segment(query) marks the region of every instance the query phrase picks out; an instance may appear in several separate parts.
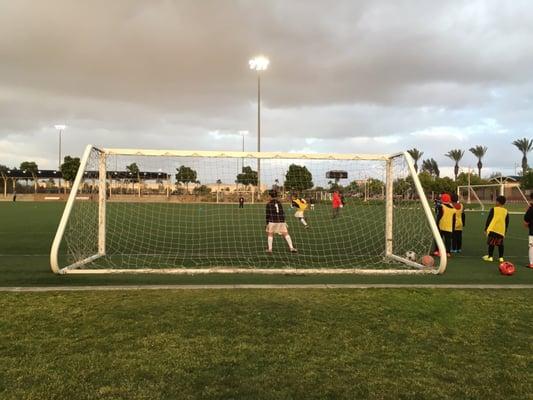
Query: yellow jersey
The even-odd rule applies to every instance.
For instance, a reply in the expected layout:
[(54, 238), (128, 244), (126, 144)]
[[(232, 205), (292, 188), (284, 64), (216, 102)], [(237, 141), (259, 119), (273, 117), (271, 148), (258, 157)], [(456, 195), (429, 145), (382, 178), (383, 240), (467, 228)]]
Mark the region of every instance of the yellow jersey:
[(441, 209), (442, 214), (439, 221), (438, 226), (440, 231), (447, 232), (453, 232), (454, 222), (455, 211), (454, 207), (449, 204), (442, 204)]
[(309, 204), (305, 201), (307, 200), (296, 198), (293, 202), (297, 207), (300, 211), (304, 211), (307, 209), (308, 205)]
[(458, 231), (462, 231), (463, 229), (463, 221), (462, 216), (464, 208), (465, 207), (461, 204), (457, 204), (459, 205), (459, 208), (454, 207), (455, 211), (455, 223), (454, 230)]
[[(508, 213), (507, 209), (503, 207), (499, 206), (495, 206), (491, 211), (492, 217), (486, 229), (486, 233), (492, 232), (496, 233), (502, 236), (505, 236), (506, 230), (506, 221)], [(489, 216), (490, 218), (490, 213)]]

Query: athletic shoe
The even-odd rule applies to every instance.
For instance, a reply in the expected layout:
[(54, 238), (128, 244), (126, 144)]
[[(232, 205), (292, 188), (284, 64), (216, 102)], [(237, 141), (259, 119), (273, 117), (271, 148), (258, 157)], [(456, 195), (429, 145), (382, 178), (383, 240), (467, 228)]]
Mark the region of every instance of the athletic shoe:
[(533, 269), (533, 263), (531, 264), (526, 264), (525, 267), (528, 268)]
[(485, 261), (491, 262), (493, 261), (493, 257), (491, 257), (487, 255), (486, 255), (481, 258)]
[(290, 251), (292, 253), (296, 253), (299, 251), (295, 248), (291, 248)]
[(504, 258), (502, 257), (500, 257), (499, 260), (500, 263), (504, 262)]
[(451, 250), (451, 253), (457, 253), (457, 250)]
[(447, 257), (451, 257), (453, 255), (451, 253), (447, 253)]
[(460, 249), (456, 250), (456, 253), (461, 253), (461, 251), (463, 250)]
[(267, 254), (272, 254), (272, 250), (271, 249), (267, 249), (265, 250)]
[(307, 229), (309, 228), (309, 225), (305, 225), (304, 228)]
[(434, 256), (439, 257), (440, 257), (440, 255), (439, 251), (434, 251), (433, 254)]

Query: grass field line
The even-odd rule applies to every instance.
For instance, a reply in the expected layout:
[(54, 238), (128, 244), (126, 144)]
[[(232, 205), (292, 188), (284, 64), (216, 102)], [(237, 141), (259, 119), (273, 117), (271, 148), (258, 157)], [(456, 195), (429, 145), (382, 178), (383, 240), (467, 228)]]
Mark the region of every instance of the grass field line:
[(61, 292), (70, 291), (115, 291), (138, 290), (201, 290), (256, 289), (492, 289), (533, 289), (533, 284), (422, 284), (215, 284), (213, 285), (122, 285), (90, 286), (49, 286), (27, 287), (0, 287), (0, 292), (52, 292), (57, 291)]

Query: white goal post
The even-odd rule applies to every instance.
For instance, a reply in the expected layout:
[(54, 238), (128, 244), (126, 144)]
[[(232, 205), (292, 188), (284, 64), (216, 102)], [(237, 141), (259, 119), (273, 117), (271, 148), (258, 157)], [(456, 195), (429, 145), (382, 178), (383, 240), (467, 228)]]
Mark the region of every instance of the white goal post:
[(479, 211), (485, 211), (486, 206), (489, 208), (493, 206), (495, 200), (498, 195), (506, 196), (508, 203), (524, 204), (525, 207), (529, 206), (529, 201), (523, 191), (522, 191), (518, 182), (504, 182), (504, 183), (469, 185), (461, 185), (457, 186), (457, 194), (461, 200), (467, 204), (471, 204), (473, 203), (479, 206)]
[[(312, 274), (317, 273), (401, 274), (444, 273), (447, 262), (446, 251), (433, 214), (418, 178), (411, 156), (406, 152), (379, 155), (365, 154), (308, 154), (273, 152), (184, 151), (98, 148), (88, 144), (85, 150), (51, 248), (50, 261), (53, 273), (183, 273), (187, 274), (210, 273)], [(283, 206), (290, 234), (299, 253), (290, 253), (282, 237), (275, 236), (275, 252), (266, 255), (265, 207), (270, 189), (275, 189)], [(337, 216), (328, 198), (321, 200), (324, 190), (332, 191), (343, 188), (347, 204)], [(313, 205), (304, 212), (310, 226), (300, 225), (301, 218), (291, 210), (297, 197), (307, 198)], [(430, 253), (435, 245), (441, 255), (433, 267), (422, 265), (421, 257)], [(347, 171), (340, 179), (327, 181), (328, 171)], [(252, 168), (261, 159), (260, 178)], [(353, 181), (343, 187), (338, 181), (345, 178)], [(364, 188), (364, 202), (358, 188)], [(245, 200), (244, 206), (237, 204), (241, 198)], [(298, 174), (290, 176), (293, 167)]]

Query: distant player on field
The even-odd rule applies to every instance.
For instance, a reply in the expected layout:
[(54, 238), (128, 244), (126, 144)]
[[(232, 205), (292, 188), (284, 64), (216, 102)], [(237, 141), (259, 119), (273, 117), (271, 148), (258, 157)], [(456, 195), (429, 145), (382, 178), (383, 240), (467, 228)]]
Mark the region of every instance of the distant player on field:
[(333, 194), (332, 200), (333, 214), (333, 218), (337, 218), (336, 217), (339, 213), (339, 211), (343, 206), (342, 200), (340, 194), (339, 195), (339, 191), (336, 190)]
[(302, 198), (298, 197), (293, 197), (292, 205), (297, 208), (297, 210), (294, 215), (303, 224), (305, 228), (308, 228), (309, 226), (304, 217), (304, 213), (307, 209), (308, 208), (308, 204), (306, 200)]
[(239, 199), (239, 208), (243, 208), (244, 206), (244, 202), (245, 200), (243, 196), (240, 196)]
[(530, 193), (530, 199), (531, 201), (529, 207), (526, 212), (524, 216), (524, 224), (529, 230), (529, 264), (525, 266), (533, 269), (533, 193)]
[(282, 205), (277, 198), (277, 193), (274, 189), (269, 192), (270, 200), (266, 206), (266, 228), (268, 243), (267, 253), (272, 253), (272, 250), (274, 234), (277, 233), (283, 236), (287, 243), (291, 252), (297, 253), (297, 249), (293, 247), (292, 240), (288, 232), (287, 224), (285, 222), (285, 217)]
[(493, 261), (493, 255), (495, 246), (498, 246), (499, 258), (500, 263), (504, 261), (504, 239), (509, 223), (509, 215), (506, 209), (503, 207), (506, 201), (505, 196), (498, 196), (496, 199), (496, 205), (490, 211), (485, 226), (485, 233), (487, 234), (488, 254), (482, 257), (484, 261)]

